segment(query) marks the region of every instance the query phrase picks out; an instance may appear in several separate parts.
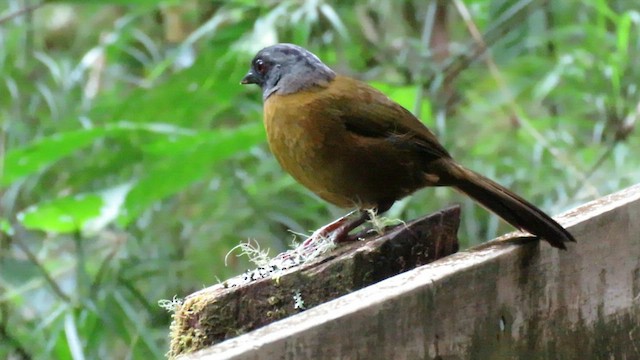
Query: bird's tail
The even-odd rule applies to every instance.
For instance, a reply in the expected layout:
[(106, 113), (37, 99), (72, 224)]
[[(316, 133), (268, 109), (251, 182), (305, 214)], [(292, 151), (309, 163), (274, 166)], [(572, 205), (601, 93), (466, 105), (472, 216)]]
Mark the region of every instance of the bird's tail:
[(523, 198), (495, 182), (483, 176), (456, 164), (452, 165), (456, 167), (452, 184), (456, 189), (472, 198), (489, 210), (496, 214), (515, 227), (542, 238), (555, 248), (566, 249), (565, 242), (575, 242), (574, 237), (562, 226), (541, 210)]

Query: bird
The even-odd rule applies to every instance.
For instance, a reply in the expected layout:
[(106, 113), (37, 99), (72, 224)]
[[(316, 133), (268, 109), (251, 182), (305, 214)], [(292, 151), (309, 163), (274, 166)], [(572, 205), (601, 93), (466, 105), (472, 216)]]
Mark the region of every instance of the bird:
[(371, 216), (369, 209), (378, 214), (385, 212), (398, 200), (426, 187), (451, 187), (468, 196), (513, 226), (545, 240), (555, 248), (566, 249), (566, 242), (575, 242), (575, 238), (565, 228), (536, 206), (498, 183), (457, 163), (432, 132), (413, 114), (380, 91), (361, 81), (335, 72), (310, 51), (296, 44), (281, 43), (262, 48), (252, 59), (249, 72), (241, 79), (241, 84), (256, 84), (262, 89), (263, 117), (269, 148), (283, 169), (300, 183), (322, 199), (341, 208), (351, 208), (356, 210), (316, 231), (304, 244), (311, 243), (320, 237), (328, 236), (337, 241), (347, 241), (350, 232), (365, 222)]

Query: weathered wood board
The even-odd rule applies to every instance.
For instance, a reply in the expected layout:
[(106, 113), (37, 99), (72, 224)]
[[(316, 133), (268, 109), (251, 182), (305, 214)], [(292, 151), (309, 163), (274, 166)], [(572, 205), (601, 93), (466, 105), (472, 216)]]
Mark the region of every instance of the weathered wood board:
[(577, 238), (577, 244), (569, 244), (569, 251), (559, 251), (539, 242), (522, 245), (493, 243), (479, 249), (462, 252), (383, 281), (291, 317), (185, 357), (189, 359), (412, 359), (640, 359), (640, 184), (590, 203), (564, 214), (559, 219)]
[[(259, 276), (258, 280), (247, 282), (236, 278), (189, 295), (173, 315), (170, 357), (194, 351), (298, 313), (351, 292), (454, 253), (458, 250), (457, 233), (460, 217), (460, 207), (452, 207), (409, 223), (399, 225), (385, 235), (344, 245), (308, 263), (262, 278), (269, 268), (250, 273), (249, 277)], [(232, 287), (228, 284), (239, 284)]]

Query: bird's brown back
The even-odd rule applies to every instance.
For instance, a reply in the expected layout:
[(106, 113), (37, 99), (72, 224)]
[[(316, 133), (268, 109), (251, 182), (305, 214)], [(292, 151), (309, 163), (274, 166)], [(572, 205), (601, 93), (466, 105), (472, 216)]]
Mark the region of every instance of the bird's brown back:
[(384, 202), (392, 202), (428, 184), (427, 163), (451, 157), (428, 129), (408, 111), (368, 85), (345, 76), (338, 76), (326, 86), (318, 86), (294, 94), (282, 95), (273, 94), (264, 104), (264, 119), (270, 148), (284, 169), (300, 182), (325, 200), (342, 207), (375, 207)]

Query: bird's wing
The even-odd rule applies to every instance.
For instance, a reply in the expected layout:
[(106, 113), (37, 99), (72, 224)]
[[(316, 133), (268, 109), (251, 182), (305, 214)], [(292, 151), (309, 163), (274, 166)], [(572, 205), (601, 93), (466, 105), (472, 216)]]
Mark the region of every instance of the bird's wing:
[(339, 112), (338, 116), (348, 131), (360, 136), (372, 138), (381, 138), (394, 142), (403, 147), (413, 148), (435, 158), (450, 157), (449, 153), (439, 142), (435, 135), (410, 112), (377, 90), (362, 82), (346, 77), (339, 77), (340, 83), (346, 88), (333, 91), (331, 106)]

